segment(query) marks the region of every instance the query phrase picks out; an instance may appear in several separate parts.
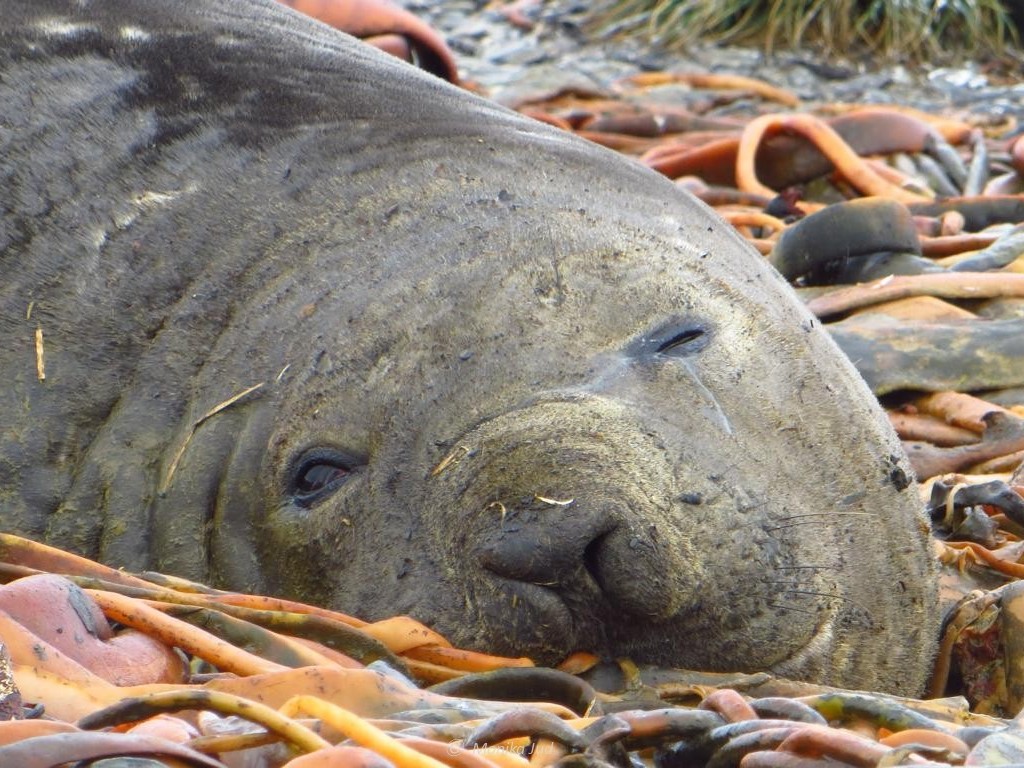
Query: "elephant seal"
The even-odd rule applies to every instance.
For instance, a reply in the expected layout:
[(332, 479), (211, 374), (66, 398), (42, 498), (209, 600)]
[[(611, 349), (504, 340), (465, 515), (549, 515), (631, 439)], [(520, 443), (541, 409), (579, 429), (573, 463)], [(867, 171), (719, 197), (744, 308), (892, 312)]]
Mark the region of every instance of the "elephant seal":
[(917, 693), (928, 669), (940, 620), (926, 525), (900, 445), (861, 379), (780, 277), (706, 207), (636, 164), (454, 88), (269, 0), (8, 0), (0, 17), (2, 220), (0, 512), (3, 527), (131, 569), (155, 569), (232, 588), (288, 595), (375, 619), (408, 612), (458, 644), (550, 662), (577, 648), (648, 663), (714, 670), (762, 670), (839, 685)]

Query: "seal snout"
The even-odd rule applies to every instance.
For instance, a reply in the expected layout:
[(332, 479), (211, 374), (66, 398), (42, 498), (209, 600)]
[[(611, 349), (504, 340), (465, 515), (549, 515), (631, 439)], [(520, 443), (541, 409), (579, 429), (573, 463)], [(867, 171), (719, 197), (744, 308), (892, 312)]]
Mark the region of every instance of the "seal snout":
[(491, 600), (537, 617), (532, 621), (547, 625), (549, 633), (563, 632), (561, 653), (606, 643), (602, 638), (618, 637), (613, 645), (655, 623), (669, 620), (687, 607), (694, 594), (687, 574), (693, 572), (679, 548), (671, 546), (673, 480), (671, 468), (656, 442), (636, 421), (629, 409), (602, 397), (539, 403), (485, 421), (459, 439), (461, 460), (429, 481), (440, 498), (454, 491), (455, 499), (446, 507), (458, 518), (458, 548), (469, 556), (464, 565), (482, 600)]
[(501, 514), (498, 529), (484, 539), (477, 551), (479, 562), (485, 569), (503, 577), (544, 586), (556, 587), (581, 574), (580, 569), (590, 570), (587, 566), (595, 567), (596, 563), (591, 555), (592, 548), (617, 525), (612, 515), (602, 509), (587, 511), (573, 499), (562, 501), (536, 496), (520, 507), (511, 507), (498, 501), (493, 505)]
[(656, 541), (638, 532), (626, 522), (627, 514), (615, 504), (568, 500), (560, 501), (537, 496), (518, 507), (501, 504), (501, 518), (497, 527), (482, 536), (475, 555), (485, 571), (507, 579), (549, 588), (570, 604), (578, 606), (584, 604), (591, 610), (604, 609), (652, 620), (669, 618), (679, 607), (678, 594), (667, 588), (652, 588), (661, 573), (672, 567), (668, 553), (656, 546)]

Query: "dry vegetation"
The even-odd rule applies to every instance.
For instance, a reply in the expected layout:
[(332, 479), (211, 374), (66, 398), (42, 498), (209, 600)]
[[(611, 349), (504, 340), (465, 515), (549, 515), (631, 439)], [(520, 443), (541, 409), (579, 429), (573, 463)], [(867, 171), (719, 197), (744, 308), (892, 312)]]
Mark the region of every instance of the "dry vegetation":
[(1019, 52), (1019, 33), (1006, 0), (608, 0), (596, 16), (608, 31), (648, 34), (656, 44), (680, 48), (699, 42), (757, 45), (769, 52), (810, 46), (828, 54), (857, 52), (898, 60), (911, 58), (926, 61), (940, 61), (956, 58), (1000, 57)]

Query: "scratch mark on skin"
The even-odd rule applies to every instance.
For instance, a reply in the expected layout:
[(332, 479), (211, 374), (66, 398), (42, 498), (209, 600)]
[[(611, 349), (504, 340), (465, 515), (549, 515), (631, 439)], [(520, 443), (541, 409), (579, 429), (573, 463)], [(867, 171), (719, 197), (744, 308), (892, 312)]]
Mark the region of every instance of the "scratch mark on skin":
[(125, 26), (120, 29), (120, 34), (123, 39), (132, 42), (147, 42), (151, 39), (151, 35), (147, 31), (137, 27)]
[(706, 410), (711, 417), (716, 421), (721, 429), (728, 435), (733, 436), (733, 430), (730, 422), (711, 390), (707, 388), (697, 375), (693, 367), (689, 361), (682, 361), (685, 368), (697, 389), (709, 404)]
[(114, 223), (117, 228), (123, 230), (128, 229), (141, 214), (172, 203), (185, 195), (194, 193), (199, 190), (199, 186), (195, 184), (189, 184), (179, 190), (155, 191), (146, 191), (134, 196), (129, 202), (134, 210), (114, 216)]
[(85, 33), (98, 31), (94, 25), (69, 21), (61, 18), (50, 18), (41, 20), (37, 25), (38, 29), (48, 36), (55, 37), (75, 37)]

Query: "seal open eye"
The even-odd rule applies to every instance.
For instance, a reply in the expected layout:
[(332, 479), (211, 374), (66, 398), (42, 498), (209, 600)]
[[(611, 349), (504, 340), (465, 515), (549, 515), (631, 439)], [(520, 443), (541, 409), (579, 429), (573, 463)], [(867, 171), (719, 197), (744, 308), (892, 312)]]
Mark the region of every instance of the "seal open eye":
[(295, 468), (291, 476), (290, 492), (296, 503), (305, 506), (315, 503), (328, 495), (345, 482), (352, 473), (357, 463), (347, 456), (336, 450), (319, 448), (307, 452), (294, 464)]

